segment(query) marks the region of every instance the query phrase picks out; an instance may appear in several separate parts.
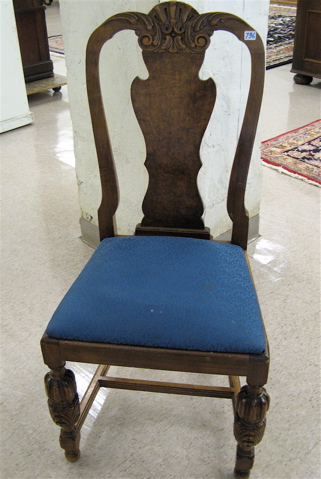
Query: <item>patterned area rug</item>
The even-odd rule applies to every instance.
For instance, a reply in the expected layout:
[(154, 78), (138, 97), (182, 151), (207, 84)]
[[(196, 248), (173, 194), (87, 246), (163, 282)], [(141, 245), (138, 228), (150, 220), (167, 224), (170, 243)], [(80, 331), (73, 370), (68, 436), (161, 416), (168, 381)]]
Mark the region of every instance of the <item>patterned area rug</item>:
[(48, 38), (49, 48), (50, 52), (59, 54), (64, 55), (64, 41), (62, 35), (55, 35), (57, 36), (52, 36)]
[(296, 7), (286, 6), (271, 5), (269, 12), (266, 58), (266, 69), (268, 69), (287, 64), (292, 62), (296, 15)]
[[(285, 6), (271, 5), (269, 13), (269, 21), (267, 41), (266, 62), (266, 70), (271, 68), (293, 62), (292, 61), (294, 38), (296, 7), (289, 7)], [(49, 48), (52, 53), (64, 54), (64, 43), (62, 35), (49, 37)]]
[(303, 127), (289, 132), (272, 139), (263, 142), (261, 148), (261, 157), (264, 165), (274, 168), (281, 172), (306, 181), (317, 186), (321, 186), (321, 120), (318, 120)]

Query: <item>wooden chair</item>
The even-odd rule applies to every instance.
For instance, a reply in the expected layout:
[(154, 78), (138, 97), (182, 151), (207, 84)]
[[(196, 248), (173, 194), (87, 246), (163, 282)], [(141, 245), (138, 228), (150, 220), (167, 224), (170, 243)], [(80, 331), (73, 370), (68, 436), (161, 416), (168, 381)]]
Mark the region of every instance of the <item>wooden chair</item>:
[[(41, 341), (44, 362), (51, 368), (45, 379), (50, 413), (55, 423), (61, 427), (60, 443), (68, 460), (72, 462), (79, 458), (80, 429), (100, 387), (124, 389), (232, 399), (235, 413), (234, 434), (238, 444), (234, 474), (236, 478), (248, 478), (254, 461), (254, 447), (263, 437), (269, 399), (264, 387), (267, 380), (269, 360), (268, 345), (246, 254), (248, 234), (248, 216), (244, 204), (245, 187), (261, 103), (264, 73), (264, 47), (258, 34), (240, 18), (227, 13), (198, 14), (190, 5), (173, 1), (156, 5), (148, 15), (135, 12), (117, 14), (107, 20), (92, 33), (87, 46), (87, 88), (102, 185), (102, 201), (99, 212), (100, 245), (55, 312)], [(227, 199), (227, 209), (233, 223), (231, 243), (215, 242), (202, 221), (203, 208), (196, 181), (201, 165), (199, 154), (200, 144), (215, 102), (216, 90), (213, 80), (201, 81), (198, 76), (212, 33), (218, 30), (229, 31), (248, 47), (253, 62), (248, 102), (232, 168)], [(120, 30), (135, 30), (150, 76), (144, 81), (137, 78), (132, 83), (132, 103), (146, 141), (149, 183), (143, 204), (144, 217), (132, 237), (117, 237), (113, 220), (118, 204), (117, 180), (103, 107), (98, 68), (101, 47)], [(228, 376), (230, 387), (213, 387), (107, 377), (107, 365), (222, 375)], [(65, 367), (65, 361), (100, 364), (80, 404), (74, 374)], [(239, 376), (245, 376), (247, 384), (241, 388)]]

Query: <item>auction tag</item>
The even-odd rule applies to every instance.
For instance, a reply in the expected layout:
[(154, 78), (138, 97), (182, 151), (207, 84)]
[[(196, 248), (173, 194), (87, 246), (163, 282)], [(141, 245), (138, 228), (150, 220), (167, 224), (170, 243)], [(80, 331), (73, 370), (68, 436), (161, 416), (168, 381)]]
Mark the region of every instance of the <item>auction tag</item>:
[(256, 40), (256, 31), (245, 31), (244, 34), (244, 40), (248, 41), (252, 40)]

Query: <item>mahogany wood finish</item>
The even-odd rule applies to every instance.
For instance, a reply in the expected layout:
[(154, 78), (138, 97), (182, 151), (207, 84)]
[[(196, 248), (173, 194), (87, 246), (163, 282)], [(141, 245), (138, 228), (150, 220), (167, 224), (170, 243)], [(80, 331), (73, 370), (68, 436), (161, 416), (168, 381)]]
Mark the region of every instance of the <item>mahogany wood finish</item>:
[(45, 385), (48, 398), (48, 405), (51, 416), (54, 422), (61, 427), (60, 440), (60, 445), (65, 451), (65, 455), (68, 461), (73, 462), (77, 461), (80, 456), (79, 446), (80, 436), (80, 432), (76, 427), (76, 423), (80, 415), (79, 401), (74, 373), (70, 370), (66, 370), (63, 364), (63, 366), (51, 370), (45, 377)]
[(295, 38), (294, 43), (293, 60), (291, 72), (295, 72), (294, 81), (298, 84), (307, 84), (311, 83), (314, 77), (321, 78), (321, 0), (298, 0), (296, 20)]
[(296, 6), (297, 4), (297, 0), (274, 0), (269, 3), (273, 4), (271, 5), (276, 4), (281, 6), (284, 5)]
[[(227, 209), (233, 223), (232, 243), (239, 245), (246, 251), (248, 230), (248, 217), (244, 204), (245, 187), (262, 98), (264, 71), (264, 47), (257, 33), (249, 41), (247, 35), (254, 30), (241, 19), (228, 13), (210, 13), (199, 15), (191, 6), (178, 2), (167, 2), (155, 6), (148, 15), (135, 12), (122, 13), (111, 17), (93, 32), (87, 44), (87, 89), (102, 185), (102, 201), (99, 211), (100, 239), (115, 236), (114, 215), (118, 205), (118, 192), (117, 179), (102, 101), (98, 64), (101, 47), (120, 30), (133, 29), (137, 35), (150, 76), (146, 81), (135, 79), (132, 85), (132, 99), (135, 112), (145, 138), (147, 152), (146, 165), (149, 175), (149, 183), (143, 204), (144, 217), (136, 230), (136, 235), (167, 235), (195, 237), (210, 240), (211, 234), (202, 222), (203, 206), (197, 187), (197, 176), (201, 166), (199, 154), (200, 144), (215, 103), (216, 89), (213, 80), (201, 81), (197, 76), (212, 35), (216, 30), (225, 30), (233, 34), (248, 47), (252, 60), (250, 92), (231, 173), (227, 202)], [(61, 446), (65, 449), (67, 460), (78, 460), (80, 429), (100, 387), (127, 389), (176, 394), (227, 398), (232, 399), (235, 415), (235, 436), (238, 443), (235, 472), (235, 478), (248, 477), (254, 458), (254, 447), (262, 438), (265, 425), (265, 414), (268, 408), (268, 396), (263, 387), (267, 381), (269, 362), (268, 348), (262, 355), (176, 350), (52, 339), (45, 334), (41, 342), (44, 360), (51, 370), (45, 379), (50, 411), (54, 421), (61, 427)], [(213, 387), (109, 377), (105, 374), (112, 365), (163, 370), (227, 375), (230, 387)], [(65, 368), (65, 360), (100, 364), (79, 406), (74, 375)], [(241, 389), (239, 376), (246, 376), (248, 384)]]
[(146, 81), (136, 78), (132, 85), (132, 93), (133, 105), (146, 142), (147, 154), (145, 165), (149, 173), (149, 185), (143, 204), (144, 217), (140, 226), (154, 227), (181, 228), (204, 230), (204, 224), (202, 220), (203, 206), (196, 181), (201, 164), (199, 154), (200, 144), (211, 115), (215, 101), (216, 89), (213, 80), (201, 81), (198, 76), (204, 57), (204, 53), (179, 55), (168, 52), (161, 54), (147, 51), (142, 55), (149, 72), (149, 79)]
[(53, 63), (50, 57), (47, 29), (45, 15), (45, 8), (43, 0), (13, 0), (17, 28), (25, 81), (30, 82), (50, 77), (54, 75), (53, 70)]
[(235, 477), (249, 478), (249, 470), (253, 467), (254, 459), (254, 448), (261, 440), (264, 434), (266, 419), (265, 417), (269, 407), (269, 397), (263, 387), (259, 387), (247, 385), (241, 389), (238, 395), (236, 404), (234, 428), (234, 433), (235, 437), (238, 442), (236, 464), (234, 471)]

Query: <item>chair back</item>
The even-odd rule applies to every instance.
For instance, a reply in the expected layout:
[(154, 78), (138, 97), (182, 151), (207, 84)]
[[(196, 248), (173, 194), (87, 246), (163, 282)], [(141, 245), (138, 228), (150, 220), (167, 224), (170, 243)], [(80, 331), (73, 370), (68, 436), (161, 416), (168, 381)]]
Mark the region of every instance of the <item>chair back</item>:
[(101, 239), (115, 235), (114, 217), (118, 204), (118, 192), (116, 171), (104, 112), (99, 75), (99, 57), (102, 46), (118, 32), (129, 29), (135, 31), (149, 75), (147, 81), (137, 78), (133, 81), (131, 91), (133, 108), (145, 139), (147, 155), (145, 165), (149, 175), (149, 183), (143, 203), (143, 219), (136, 229), (135, 235), (170, 235), (195, 237), (209, 239), (211, 234), (202, 221), (204, 209), (197, 185), (197, 176), (202, 165), (199, 154), (201, 142), (214, 107), (216, 96), (216, 86), (212, 79), (202, 81), (199, 77), (199, 71), (214, 31), (224, 30), (233, 34), (248, 47), (251, 57), (251, 77), (248, 99), (232, 167), (227, 198), (227, 209), (232, 222), (232, 242), (246, 249), (248, 234), (248, 215), (244, 203), (246, 183), (260, 109), (263, 90), (264, 70), (264, 48), (260, 37), (245, 21), (229, 13), (213, 13), (199, 14), (194, 8), (184, 3), (171, 1), (156, 5), (148, 15), (136, 12), (120, 13), (110, 18), (95, 30), (88, 41), (86, 59), (87, 89), (102, 186), (102, 200), (98, 214), (100, 235)]

